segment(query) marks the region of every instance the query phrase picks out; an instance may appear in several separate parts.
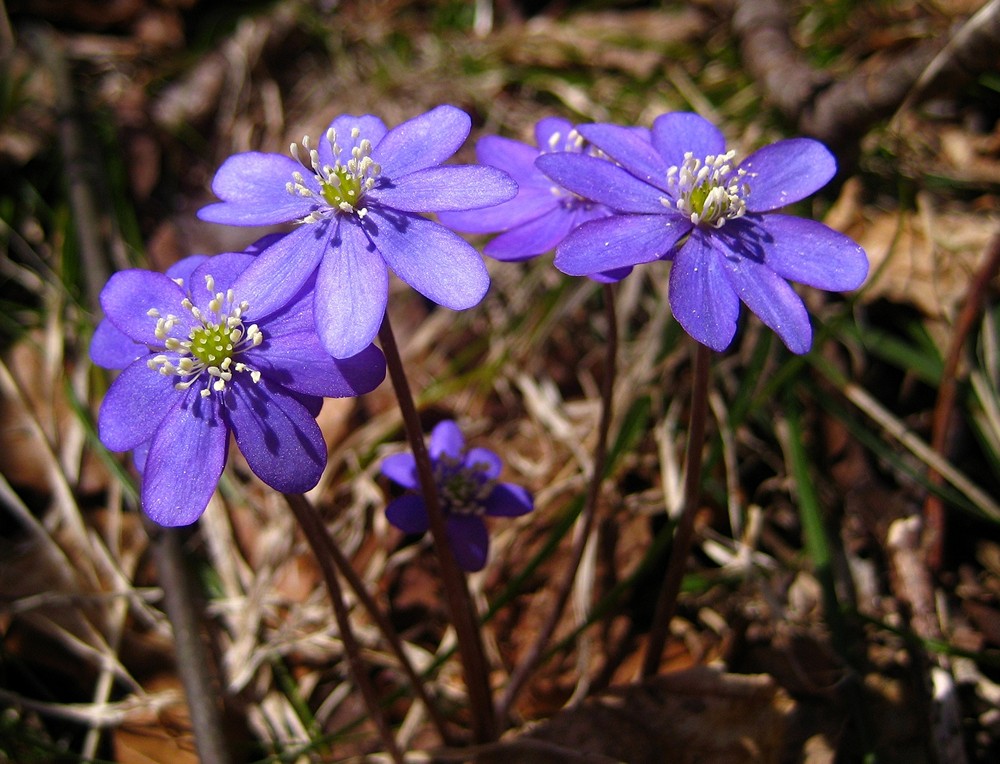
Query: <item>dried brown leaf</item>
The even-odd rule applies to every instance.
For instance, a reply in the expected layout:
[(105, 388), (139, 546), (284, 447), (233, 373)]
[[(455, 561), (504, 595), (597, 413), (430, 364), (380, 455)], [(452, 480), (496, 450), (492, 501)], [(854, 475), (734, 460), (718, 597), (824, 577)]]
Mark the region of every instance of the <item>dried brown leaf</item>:
[[(113, 732), (113, 743), (116, 761), (123, 764), (198, 764), (199, 759), (196, 750), (187, 707), (182, 702), (154, 712), (144, 711), (137, 713)], [(182, 695), (183, 689), (178, 678), (169, 674), (163, 674), (153, 679), (147, 686), (148, 691), (174, 690)]]
[(960, 208), (937, 210), (927, 195), (919, 195), (917, 215), (909, 215), (896, 211), (872, 213), (867, 224), (852, 233), (868, 254), (871, 265), (871, 274), (861, 298), (866, 302), (883, 297), (893, 302), (913, 305), (930, 318), (952, 318), (956, 308), (965, 297), (971, 276), (980, 268), (989, 242), (1000, 226), (1000, 213)]
[(587, 700), (581, 707), (564, 711), (524, 735), (524, 741), (544, 741), (570, 749), (563, 755), (552, 749), (542, 753), (512, 740), (508, 750), (479, 758), (481, 762), (517, 761), (524, 764), (586, 761), (595, 755), (633, 764), (660, 762), (774, 762), (779, 761), (789, 720), (796, 702), (768, 676), (727, 674), (707, 667), (698, 667), (655, 678), (642, 684), (614, 688)]

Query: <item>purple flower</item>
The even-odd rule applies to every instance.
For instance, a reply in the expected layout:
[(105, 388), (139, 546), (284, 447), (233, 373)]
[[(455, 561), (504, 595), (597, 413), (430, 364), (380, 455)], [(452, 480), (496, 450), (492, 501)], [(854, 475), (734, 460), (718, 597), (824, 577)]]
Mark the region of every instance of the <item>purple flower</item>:
[[(497, 481), (503, 464), (495, 452), (482, 448), (465, 448), (463, 435), (454, 421), (447, 420), (439, 423), (432, 431), (429, 441), (429, 450), (440, 500), (445, 515), (448, 540), (459, 564), (466, 571), (478, 571), (484, 566), (487, 558), (489, 538), (483, 516), (520, 516), (533, 510), (533, 499), (526, 489), (518, 485)], [(418, 493), (408, 493), (389, 502), (386, 511), (389, 522), (409, 535), (423, 533), (430, 527), (424, 497)], [(381, 466), (382, 474), (411, 491), (420, 491), (420, 486), (415, 459), (410, 453), (386, 457)]]
[[(585, 222), (610, 215), (612, 211), (607, 207), (566, 190), (544, 174), (535, 166), (535, 159), (542, 154), (558, 152), (588, 153), (591, 149), (569, 121), (561, 118), (549, 117), (539, 121), (535, 126), (536, 146), (497, 136), (486, 136), (477, 143), (476, 152), (479, 163), (506, 170), (517, 183), (518, 193), (514, 199), (487, 209), (470, 211), (444, 212), (438, 215), (442, 223), (457, 230), (474, 234), (501, 233), (485, 246), (484, 253), (501, 261), (518, 261), (528, 259), (552, 250), (575, 228)], [(618, 280), (630, 272), (631, 268), (618, 269), (600, 280)]]
[(310, 282), (286, 304), (259, 310), (261, 294), (233, 286), (255, 257), (244, 253), (229, 253), (209, 258), (187, 258), (167, 274), (131, 269), (113, 274), (100, 295), (106, 318), (96, 330), (90, 353), (97, 364), (124, 369), (107, 391), (98, 416), (99, 438), (110, 451), (134, 450), (142, 475), (141, 502), (145, 513), (161, 526), (189, 525), (200, 516), (214, 491), (227, 458), (230, 432), (254, 473), (277, 490), (299, 493), (315, 486), (326, 464), (326, 447), (315, 419), (324, 398), (360, 395), (375, 388), (384, 379), (385, 363), (379, 350), (370, 345), (354, 357), (338, 361), (327, 355), (315, 333)]
[(454, 154), (467, 138), (471, 123), (468, 115), (453, 106), (441, 106), (388, 130), (378, 116), (337, 116), (316, 146), (304, 137), (301, 148), (292, 143), (291, 156), (253, 151), (232, 156), (223, 163), (213, 181), (212, 190), (222, 201), (199, 210), (199, 217), (210, 222), (252, 226), (296, 222), (299, 227), (267, 250), (241, 277), (236, 289), (261, 295), (261, 308), (267, 311), (286, 302), (318, 268), (314, 313), (323, 345), (335, 358), (351, 357), (365, 348), (379, 331), (387, 302), (388, 269), (431, 300), (451, 309), (466, 309), (478, 303), (488, 290), (489, 277), (480, 255), (461, 237), (418, 213), (487, 207), (513, 198), (517, 185), (503, 172), (487, 166), (438, 166)]
[(810, 350), (812, 333), (806, 308), (786, 279), (826, 290), (852, 290), (867, 277), (868, 260), (860, 245), (819, 222), (772, 212), (818, 191), (836, 174), (835, 158), (820, 142), (803, 138), (784, 140), (757, 150), (736, 166), (720, 131), (695, 113), (669, 113), (656, 118), (649, 142), (627, 128), (606, 124), (580, 125), (578, 131), (616, 163), (574, 154), (545, 154), (536, 161), (540, 169), (569, 190), (612, 207), (617, 214), (581, 225), (557, 247), (555, 267), (573, 276), (664, 259), (673, 259), (668, 290), (672, 311), (683, 328), (698, 341), (720, 352), (729, 346), (736, 332), (740, 299), (797, 354)]

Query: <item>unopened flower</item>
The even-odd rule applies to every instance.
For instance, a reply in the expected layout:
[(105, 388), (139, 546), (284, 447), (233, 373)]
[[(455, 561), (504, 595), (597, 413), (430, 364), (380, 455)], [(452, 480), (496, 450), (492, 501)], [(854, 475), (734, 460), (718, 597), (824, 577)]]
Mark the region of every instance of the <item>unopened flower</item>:
[[(479, 163), (506, 170), (517, 183), (518, 190), (516, 198), (490, 208), (480, 210), (440, 213), (439, 218), (445, 225), (460, 231), (479, 234), (500, 233), (483, 248), (484, 254), (503, 261), (520, 261), (540, 255), (553, 249), (579, 224), (612, 214), (609, 208), (565, 189), (535, 167), (535, 160), (539, 155), (558, 152), (588, 153), (591, 148), (570, 122), (562, 118), (548, 117), (539, 121), (535, 128), (536, 146), (498, 136), (485, 136), (477, 142), (476, 153)], [(631, 268), (614, 270), (607, 278), (620, 279), (630, 272)]]
[(513, 181), (497, 168), (476, 166), (439, 166), (456, 152), (468, 135), (471, 123), (467, 114), (453, 106), (441, 106), (388, 130), (378, 116), (338, 116), (316, 144), (307, 138), (291, 147), (291, 156), (256, 152), (237, 154), (222, 163), (211, 186), (221, 201), (199, 210), (199, 217), (209, 222), (254, 226), (298, 222), (298, 227), (269, 249), (245, 272), (237, 286), (261, 294), (265, 311), (286, 302), (318, 268), (315, 298), (316, 327), (326, 349), (338, 359), (363, 351), (379, 331), (387, 302), (389, 270), (432, 301), (451, 309), (466, 309), (478, 303), (488, 290), (489, 277), (479, 253), (455, 233), (419, 213), (487, 207), (513, 198), (517, 189)]
[(315, 332), (309, 283), (285, 305), (258, 310), (261, 294), (233, 286), (255, 257), (241, 253), (229, 253), (182, 264), (171, 276), (144, 270), (128, 270), (113, 274), (100, 295), (106, 318), (92, 343), (92, 357), (98, 364), (124, 369), (110, 387), (99, 411), (99, 438), (110, 450), (146, 453), (136, 459), (142, 471), (141, 503), (144, 511), (158, 524), (169, 526), (188, 525), (200, 516), (214, 491), (226, 461), (231, 432), (251, 469), (266, 483), (283, 492), (302, 492), (315, 486), (326, 464), (326, 447), (315, 419), (324, 398), (360, 395), (375, 388), (384, 379), (385, 363), (379, 350), (371, 345), (352, 358), (336, 361), (324, 351)]
[[(483, 516), (520, 516), (533, 510), (533, 500), (529, 492), (519, 485), (498, 481), (503, 463), (495, 453), (483, 448), (466, 448), (462, 434), (455, 421), (447, 420), (438, 424), (432, 431), (428, 446), (441, 507), (445, 515), (448, 541), (459, 565), (466, 571), (479, 571), (487, 560), (489, 538)], [(386, 509), (387, 518), (392, 525), (409, 534), (423, 534), (430, 525), (424, 498), (421, 494), (416, 462), (412, 454), (404, 453), (386, 457), (381, 466), (382, 474), (412, 492), (391, 500)]]
[(831, 180), (836, 170), (835, 158), (819, 141), (802, 138), (784, 140), (757, 150), (737, 165), (720, 131), (695, 113), (669, 113), (656, 119), (648, 142), (627, 128), (606, 124), (580, 125), (578, 131), (615, 162), (569, 154), (546, 154), (536, 161), (540, 169), (566, 188), (611, 207), (617, 214), (581, 225), (558, 246), (554, 263), (564, 273), (578, 275), (670, 258), (669, 304), (680, 325), (695, 339), (715, 350), (727, 349), (735, 334), (741, 300), (796, 353), (808, 352), (813, 334), (804, 304), (786, 280), (828, 290), (844, 291), (859, 287), (868, 273), (868, 260), (861, 246), (819, 222), (773, 212), (817, 191)]

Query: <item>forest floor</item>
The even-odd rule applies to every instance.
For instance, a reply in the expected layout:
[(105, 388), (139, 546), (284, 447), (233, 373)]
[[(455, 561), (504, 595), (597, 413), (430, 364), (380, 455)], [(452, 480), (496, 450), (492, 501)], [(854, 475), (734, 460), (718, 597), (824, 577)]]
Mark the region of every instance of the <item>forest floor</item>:
[[(834, 183), (795, 209), (855, 238), (867, 251), (872, 269), (864, 287), (846, 296), (801, 289), (816, 330), (812, 352), (796, 357), (745, 308), (735, 344), (712, 359), (709, 421), (695, 544), (657, 677), (637, 679), (682, 494), (694, 345), (669, 314), (666, 262), (641, 266), (616, 287), (618, 349), (608, 463), (592, 535), (550, 652), (505, 714), (500, 742), (464, 749), (471, 721), (433, 553), (427, 541), (405, 537), (384, 519), (390, 486), (378, 470), (382, 458), (407, 448), (390, 383), (358, 399), (328, 400), (319, 418), (329, 449), (328, 469), (309, 497), (402, 638), (445, 719), (449, 740), (443, 743), (368, 614), (350, 597), (352, 621), (398, 743), (409, 760), (696, 762), (1000, 761), (1000, 233), (1000, 72), (996, 67), (997, 1), (779, 3), (800, 68), (788, 72), (761, 21), (732, 14), (743, 3), (370, 1), (7, 0), (0, 58), (0, 583), (0, 761), (197, 762), (152, 529), (138, 512), (130, 460), (102, 449), (93, 423), (110, 377), (87, 360), (99, 291), (110, 272), (136, 266), (163, 270), (187, 254), (238, 251), (268, 231), (211, 225), (197, 219), (217, 167), (236, 151), (284, 151), (340, 114), (376, 114), (390, 127), (446, 102), (470, 113), (474, 131), (455, 160), (474, 163), (476, 138), (493, 133), (529, 142), (542, 116), (648, 126), (665, 111), (696, 111), (717, 124), (741, 156), (766, 143), (807, 132), (829, 143), (841, 165)], [(571, 554), (598, 433), (609, 326), (599, 284), (559, 273), (547, 255), (520, 264), (487, 260), (493, 286), (481, 305), (459, 313), (439, 309), (394, 279), (388, 303), (426, 432), (443, 419), (458, 419), (470, 442), (501, 454), (507, 479), (533, 491), (535, 512), (491, 524), (490, 563), (469, 579), (498, 698), (544, 622)], [(177, 533), (214, 657), (231, 754), (236, 761), (388, 761), (352, 679), (319, 567), (281, 499), (256, 480), (235, 448), (219, 489), (199, 524)], [(964, 76), (931, 92), (918, 76), (959, 57)], [(978, 67), (974, 46), (985, 38), (992, 66)], [(861, 81), (861, 105), (842, 93)]]

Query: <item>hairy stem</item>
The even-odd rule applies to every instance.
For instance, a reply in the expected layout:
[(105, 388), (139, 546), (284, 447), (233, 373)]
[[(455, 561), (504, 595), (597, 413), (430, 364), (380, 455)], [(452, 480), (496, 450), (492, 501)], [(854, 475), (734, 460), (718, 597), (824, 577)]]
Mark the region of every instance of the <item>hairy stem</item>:
[[(341, 549), (322, 522), (317, 522), (315, 530), (319, 535), (318, 541), (323, 544), (326, 553), (330, 556), (340, 573), (344, 577), (362, 605), (376, 624), (412, 685), (414, 691), (425, 707), (443, 743), (451, 743), (443, 716), (428, 694), (423, 680), (418, 673), (403, 648), (401, 639), (387, 616), (381, 609)], [(314, 509), (306, 497), (300, 494), (285, 494), (286, 501), (291, 505), (296, 505), (293, 509), (296, 514), (314, 512)]]
[(329, 553), (329, 546), (324, 540), (327, 536), (323, 523), (310, 503), (303, 496), (286, 496), (286, 500), (303, 532), (306, 539), (322, 571), (334, 611), (339, 633), (347, 656), (350, 669), (355, 682), (360, 690), (369, 713), (377, 727), (384, 747), (396, 764), (404, 764), (403, 756), (396, 743), (387, 719), (384, 714), (350, 623), (348, 610), (334, 565)]
[(418, 414), (387, 313), (384, 318), (379, 334), (389, 373), (399, 405), (406, 433), (416, 462), (418, 475), (428, 514), (430, 530), (440, 567), (448, 611), (457, 636), (458, 649), (468, 693), (475, 740), (480, 743), (491, 742), (497, 738), (497, 726), (492, 703), (487, 664), (479, 624), (467, 586), (464, 573), (459, 567), (447, 538), (445, 516), (441, 506), (431, 464)]
[(645, 678), (657, 673), (671, 622), (674, 614), (686, 564), (693, 541), (694, 521), (700, 495), (702, 456), (708, 410), (708, 391), (711, 350), (700, 343), (696, 343), (693, 384), (685, 467), (683, 506), (672, 543), (667, 569), (659, 595), (641, 670), (641, 676)]
[(569, 564), (558, 587), (555, 602), (542, 628), (527, 651), (525, 656), (511, 675), (502, 697), (497, 705), (497, 718), (504, 719), (527, 680), (542, 661), (547, 647), (568, 601), (588, 541), (591, 537), (597, 514), (597, 504), (606, 466), (608, 436), (612, 414), (612, 396), (616, 371), (617, 351), (617, 324), (614, 299), (614, 290), (612, 284), (605, 284), (603, 290), (606, 317), (608, 325), (604, 371), (601, 388), (601, 412), (593, 458), (593, 470), (582, 515), (582, 525), (574, 543)]

